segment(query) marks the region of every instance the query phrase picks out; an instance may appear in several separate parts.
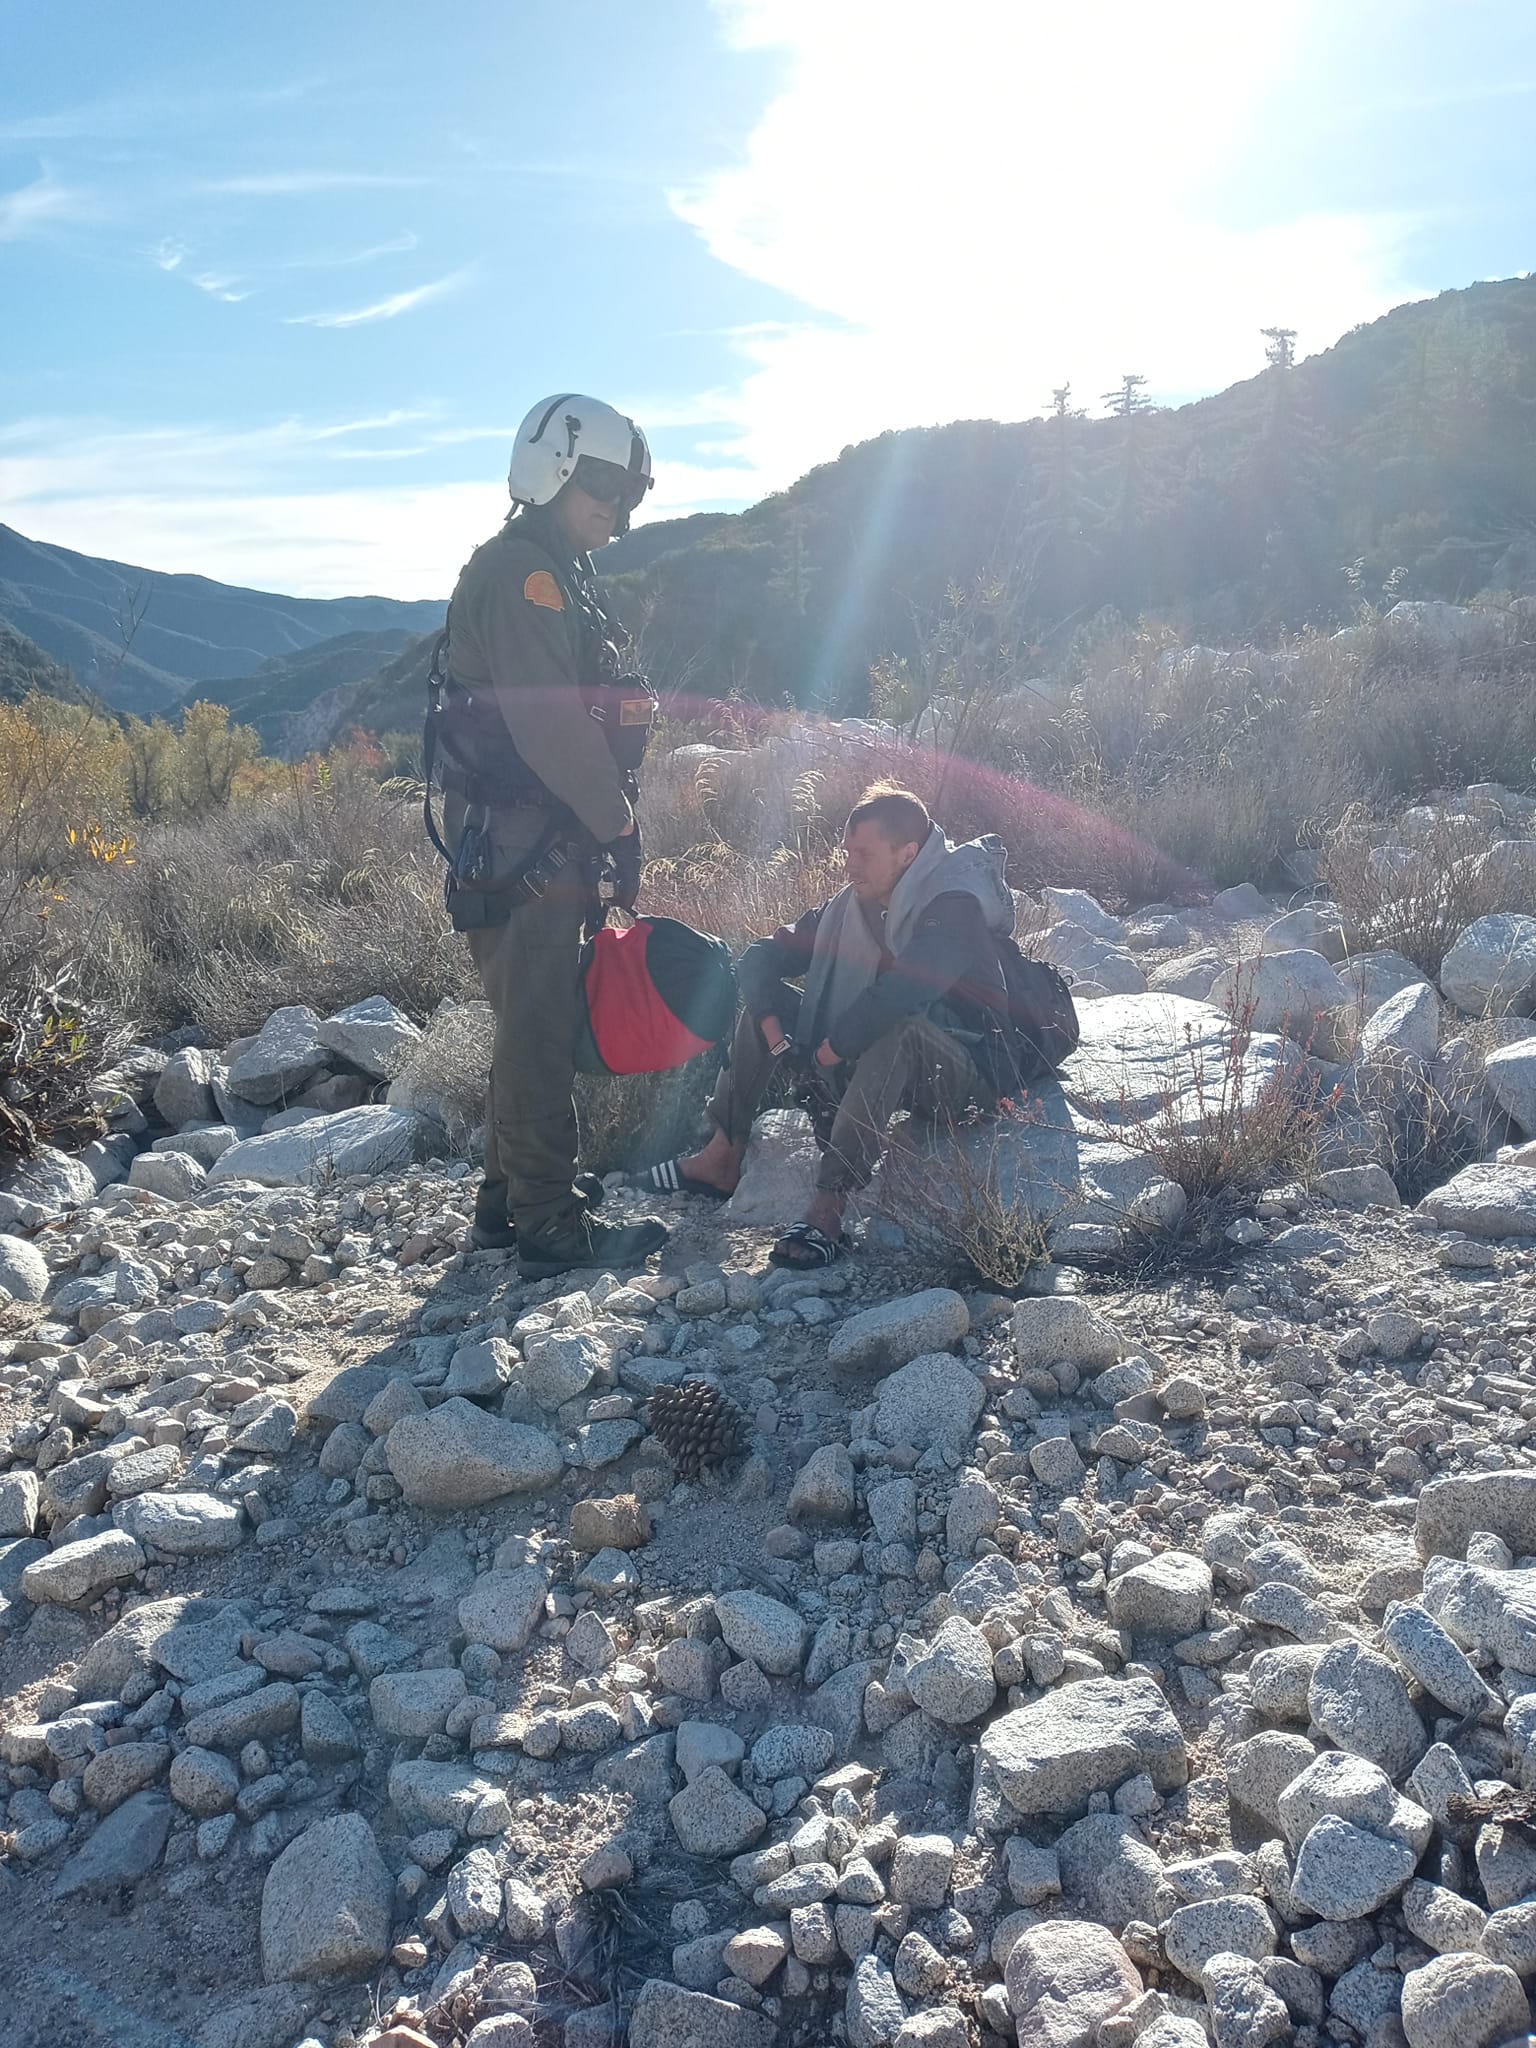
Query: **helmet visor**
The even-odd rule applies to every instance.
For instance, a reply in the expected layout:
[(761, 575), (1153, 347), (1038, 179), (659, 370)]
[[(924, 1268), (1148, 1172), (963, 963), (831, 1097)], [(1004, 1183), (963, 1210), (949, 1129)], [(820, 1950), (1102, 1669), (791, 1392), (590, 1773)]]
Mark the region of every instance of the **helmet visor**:
[(570, 480), (576, 487), (598, 502), (620, 505), (624, 512), (634, 511), (653, 482), (649, 476), (595, 456), (580, 455)]

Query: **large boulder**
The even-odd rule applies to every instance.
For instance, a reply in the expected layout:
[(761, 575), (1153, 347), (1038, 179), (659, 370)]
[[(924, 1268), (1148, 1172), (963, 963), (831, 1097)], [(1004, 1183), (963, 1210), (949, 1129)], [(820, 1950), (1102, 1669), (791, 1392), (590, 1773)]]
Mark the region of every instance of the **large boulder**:
[(49, 1284), (49, 1268), (42, 1252), (29, 1240), (6, 1234), (0, 1234), (0, 1304), (8, 1300), (34, 1306), (43, 1300)]
[(873, 1434), (884, 1445), (912, 1444), (922, 1449), (938, 1447), (960, 1452), (968, 1441), (986, 1398), (982, 1383), (964, 1362), (944, 1352), (913, 1359), (882, 1381), (877, 1389)]
[(1389, 1660), (1359, 1642), (1337, 1642), (1328, 1647), (1314, 1671), (1307, 1699), (1312, 1722), (1341, 1749), (1379, 1765), (1390, 1779), (1400, 1779), (1418, 1762), (1429, 1742), (1401, 1675)]
[(1280, 1033), (1293, 1041), (1331, 1057), (1337, 1043), (1333, 1015), (1348, 1006), (1352, 994), (1328, 960), (1319, 953), (1303, 947), (1240, 960), (1218, 978), (1211, 991), (1211, 1003), (1240, 1016), (1250, 1011), (1253, 1030)]
[(1536, 918), (1506, 911), (1480, 918), (1462, 931), (1444, 957), (1441, 969), (1441, 988), (1447, 999), (1467, 1016), (1530, 1016), (1536, 1007)]
[(925, 1353), (938, 1353), (960, 1341), (969, 1332), (969, 1313), (964, 1299), (951, 1289), (936, 1288), (888, 1301), (849, 1317), (833, 1335), (827, 1351), (827, 1362), (833, 1369), (890, 1371)]
[(118, 1502), (112, 1511), (115, 1525), (137, 1541), (167, 1555), (188, 1557), (219, 1554), (239, 1547), (243, 1533), (241, 1510), (237, 1504), (203, 1492), (192, 1491), (180, 1493), (149, 1493)]
[(1123, 942), (1110, 942), (1074, 923), (1062, 921), (1049, 930), (1034, 948), (1038, 957), (1068, 972), (1081, 982), (1096, 983), (1100, 989), (1116, 995), (1137, 995), (1146, 991), (1146, 976)]
[(1148, 978), (1148, 993), (1172, 995), (1205, 1004), (1216, 980), (1227, 966), (1226, 956), (1212, 948), (1201, 948), (1179, 954), (1156, 967)]
[(1360, 1034), (1356, 1056), (1365, 1064), (1408, 1060), (1426, 1062), (1433, 1060), (1438, 1049), (1441, 1004), (1432, 985), (1420, 980), (1391, 994), (1367, 1017)]
[(1434, 1957), (1408, 1973), (1403, 1982), (1401, 2011), (1403, 2031), (1411, 2048), (1496, 2048), (1513, 2041), (1524, 2041), (1532, 2017), (1526, 1993), (1515, 1970), (1473, 1954), (1459, 1951)]
[(1308, 903), (1284, 913), (1265, 928), (1260, 944), (1261, 954), (1273, 955), (1296, 950), (1316, 952), (1331, 963), (1341, 962), (1349, 951), (1352, 934), (1337, 909)]
[(1436, 1555), (1465, 1558), (1468, 1540), (1475, 1531), (1488, 1531), (1500, 1537), (1516, 1555), (1536, 1554), (1536, 1470), (1509, 1469), (1498, 1471), (1447, 1475), (1431, 1481), (1420, 1493), (1415, 1515), (1414, 1536), (1419, 1557), (1427, 1560)]
[(80, 1663), (74, 1681), (82, 1697), (88, 1700), (116, 1697), (133, 1674), (155, 1670), (160, 1662), (156, 1653), (161, 1643), (177, 1627), (194, 1604), (184, 1596), (139, 1604), (93, 1642)]
[(0, 1230), (9, 1231), (19, 1226), (33, 1227), (94, 1200), (98, 1192), (96, 1177), (83, 1161), (45, 1145), (31, 1159), (0, 1175)]
[(141, 1153), (132, 1161), (128, 1176), (130, 1185), (175, 1201), (185, 1200), (200, 1190), (208, 1180), (207, 1170), (189, 1151), (176, 1150), (164, 1152), (150, 1151)]
[(155, 1083), (153, 1095), (155, 1109), (164, 1122), (174, 1130), (193, 1122), (209, 1123), (215, 1120), (216, 1108), (212, 1085), (217, 1062), (215, 1054), (201, 1048), (189, 1047), (172, 1054)]
[(1419, 1209), (1444, 1228), (1458, 1230), (1474, 1237), (1493, 1238), (1536, 1236), (1536, 1172), (1526, 1165), (1478, 1163), (1465, 1167), (1449, 1181), (1423, 1198)]
[(1008, 2005), (1015, 2022), (1018, 2048), (1089, 2048), (1101, 2023), (1141, 1996), (1142, 1982), (1138, 1970), (1114, 1935), (1094, 1922), (1056, 1918), (1025, 1928), (1009, 1951), (1004, 1974)]
[(269, 1186), (312, 1184), (331, 1176), (376, 1175), (392, 1172), (426, 1156), (440, 1139), (435, 1127), (416, 1114), (381, 1104), (367, 1104), (333, 1113), (308, 1116), (303, 1122), (265, 1132), (230, 1145), (215, 1162), (208, 1179), (215, 1184), (228, 1180), (253, 1181)]
[[(1071, 1101), (1108, 1126), (1169, 1116), (1183, 1125), (1199, 1120), (1202, 1093), (1208, 1098), (1213, 1080), (1232, 1060), (1234, 1026), (1214, 993), (1209, 1003), (1165, 993), (1109, 997), (1081, 1015), (1082, 1033), (1078, 1048), (1063, 1065), (1058, 1078)], [(1243, 1056), (1243, 1095), (1249, 1101), (1276, 1076), (1294, 1069), (1299, 1057), (1296, 1049), (1265, 1025), (1256, 1024)], [(1048, 1124), (1056, 1124), (1047, 1091), (1041, 1106)], [(1321, 961), (1322, 969), (1337, 982), (1331, 967)], [(1346, 1000), (1341, 984), (1334, 1000)], [(1267, 972), (1277, 963), (1263, 962)]]
[(739, 1657), (757, 1664), (760, 1669), (778, 1677), (800, 1672), (806, 1629), (798, 1611), (773, 1597), (749, 1589), (716, 1595), (713, 1608), (726, 1644)]
[(319, 1018), (305, 1005), (287, 1005), (273, 1013), (256, 1036), (244, 1044), (229, 1062), (226, 1081), (230, 1090), (246, 1102), (264, 1106), (288, 1103), (327, 1065), (327, 1051), (319, 1036)]
[(558, 1481), (565, 1464), (558, 1445), (540, 1429), (491, 1416), (461, 1397), (454, 1397), (422, 1416), (408, 1416), (394, 1426), (386, 1440), (391, 1472), (409, 1505), (437, 1512), (455, 1512), (510, 1495), (543, 1491)]
[(281, 1852), (268, 1873), (262, 1893), (260, 1931), (264, 1974), (269, 1981), (322, 1979), (360, 1974), (373, 1969), (388, 1952), (394, 1883), (366, 1820), (358, 1813), (345, 1811), (316, 1822)]
[(1083, 1375), (1098, 1373), (1115, 1364), (1125, 1353), (1127, 1343), (1119, 1328), (1081, 1299), (1069, 1295), (1025, 1298), (1014, 1307), (1012, 1329), (1015, 1362), (1021, 1370), (1038, 1370), (1059, 1362), (1071, 1362)]
[(107, 1588), (129, 1581), (146, 1563), (145, 1554), (133, 1537), (116, 1528), (62, 1545), (27, 1566), (21, 1575), (20, 1590), (24, 1598), (34, 1603), (80, 1604), (94, 1599)]
[(543, 1616), (548, 1583), (544, 1570), (530, 1564), (511, 1570), (493, 1570), (479, 1575), (470, 1591), (458, 1601), (458, 1620), (467, 1640), (504, 1654), (522, 1649)]
[(1125, 1571), (1110, 1581), (1106, 1596), (1111, 1622), (1135, 1635), (1169, 1639), (1193, 1634), (1202, 1627), (1213, 1598), (1213, 1575), (1207, 1563), (1192, 1554), (1171, 1549)]
[(1394, 995), (1409, 988), (1430, 986), (1421, 970), (1404, 955), (1394, 950), (1380, 950), (1351, 956), (1337, 964), (1337, 971), (1362, 1015), (1369, 1019)]
[(801, 1211), (811, 1190), (819, 1155), (809, 1117), (800, 1110), (774, 1109), (758, 1119), (739, 1185), (720, 1213), (732, 1225), (782, 1228), (784, 1219)]
[(993, 1720), (977, 1745), (975, 1768), (978, 1795), (994, 1786), (1017, 1814), (1026, 1818), (1042, 1815), (1082, 1817), (1094, 1792), (1112, 1791), (1128, 1778), (1145, 1772), (1161, 1792), (1175, 1790), (1188, 1780), (1187, 1753), (1182, 1733), (1160, 1689), (1149, 1679), (1105, 1678), (1081, 1680), (1057, 1687), (1038, 1700)]
[(317, 1030), (320, 1044), (376, 1079), (387, 1079), (411, 1048), (421, 1040), (421, 1030), (384, 996), (373, 996), (357, 1002), (321, 1022)]
[(1536, 1035), (1493, 1051), (1485, 1062), (1485, 1082), (1493, 1097), (1525, 1136), (1536, 1136)]
[(52, 1890), (56, 1901), (82, 1894), (110, 1895), (146, 1876), (160, 1860), (176, 1813), (171, 1800), (159, 1789), (145, 1789), (134, 1794), (107, 1816), (63, 1868)]
[(643, 1984), (631, 2012), (627, 2036), (629, 2048), (771, 2048), (778, 2037), (775, 2022), (766, 2015), (664, 1979), (652, 1978)]

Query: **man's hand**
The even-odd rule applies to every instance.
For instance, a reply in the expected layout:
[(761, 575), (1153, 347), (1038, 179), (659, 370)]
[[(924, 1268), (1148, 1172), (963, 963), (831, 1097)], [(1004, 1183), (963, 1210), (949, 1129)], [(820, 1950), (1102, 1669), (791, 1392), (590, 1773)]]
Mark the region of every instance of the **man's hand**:
[(765, 1044), (770, 1052), (776, 1052), (786, 1041), (786, 1035), (783, 1031), (779, 1019), (772, 1014), (762, 1018), (759, 1023), (759, 1028)]
[(632, 818), (625, 831), (607, 848), (613, 876), (613, 903), (628, 914), (634, 912), (642, 880), (643, 860), (642, 843), (637, 821)]
[(824, 1040), (816, 1050), (815, 1056), (816, 1064), (824, 1069), (828, 1069), (841, 1063), (840, 1056), (835, 1053), (828, 1040)]

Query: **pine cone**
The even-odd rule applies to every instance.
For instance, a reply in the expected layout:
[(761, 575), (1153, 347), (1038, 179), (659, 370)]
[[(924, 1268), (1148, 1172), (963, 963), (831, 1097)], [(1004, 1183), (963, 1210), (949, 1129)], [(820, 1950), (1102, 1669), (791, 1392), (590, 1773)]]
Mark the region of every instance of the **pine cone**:
[(745, 1417), (737, 1405), (708, 1380), (689, 1379), (676, 1386), (659, 1386), (648, 1404), (648, 1426), (667, 1453), (680, 1477), (691, 1480), (724, 1467), (745, 1445)]

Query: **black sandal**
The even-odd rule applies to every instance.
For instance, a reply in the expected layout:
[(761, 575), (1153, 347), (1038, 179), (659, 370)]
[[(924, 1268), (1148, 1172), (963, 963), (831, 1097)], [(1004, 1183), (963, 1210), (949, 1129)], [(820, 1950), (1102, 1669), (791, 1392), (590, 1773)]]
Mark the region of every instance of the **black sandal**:
[(768, 1255), (770, 1265), (794, 1271), (810, 1271), (830, 1266), (848, 1247), (846, 1238), (840, 1235), (835, 1238), (804, 1221), (794, 1224), (775, 1245)]
[(716, 1202), (728, 1201), (731, 1191), (722, 1190), (713, 1184), (689, 1175), (683, 1171), (680, 1158), (673, 1158), (648, 1167), (631, 1176), (628, 1184), (649, 1194), (670, 1195), (697, 1195)]

